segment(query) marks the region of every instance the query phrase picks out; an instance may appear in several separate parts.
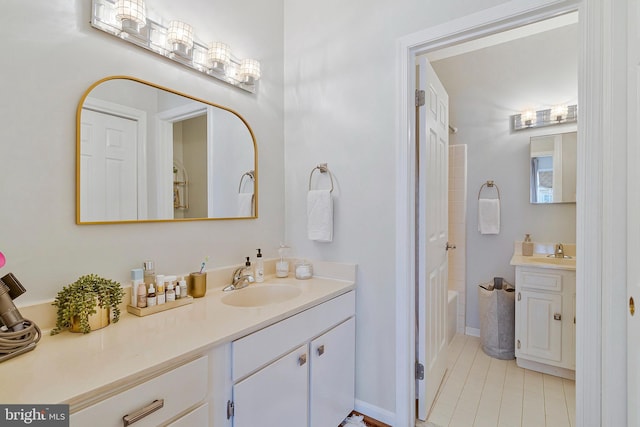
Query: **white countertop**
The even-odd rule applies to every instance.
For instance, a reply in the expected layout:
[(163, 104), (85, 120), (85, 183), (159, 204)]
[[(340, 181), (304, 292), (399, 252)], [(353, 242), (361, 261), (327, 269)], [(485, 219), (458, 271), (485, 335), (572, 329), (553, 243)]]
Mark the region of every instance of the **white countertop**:
[(517, 254), (514, 254), (511, 259), (510, 264), (516, 266), (523, 266), (553, 269), (558, 269), (574, 271), (576, 270), (576, 262), (575, 258), (559, 258), (549, 257), (548, 254), (542, 254), (534, 253), (534, 256), (525, 256)]
[(266, 280), (265, 285), (269, 281), (294, 284), (302, 290), (300, 295), (286, 302), (252, 308), (231, 307), (221, 302), (222, 288), (209, 288), (205, 297), (195, 299), (191, 304), (144, 317), (138, 317), (123, 310), (119, 322), (88, 334), (64, 332), (51, 337), (46, 331), (35, 350), (0, 363), (0, 376), (3, 385), (0, 389), (0, 401), (4, 404), (39, 404), (68, 403), (73, 405), (161, 369), (164, 365), (205, 352), (209, 348), (241, 337), (349, 291), (355, 288), (355, 265), (347, 280), (319, 277), (303, 280), (292, 278)]

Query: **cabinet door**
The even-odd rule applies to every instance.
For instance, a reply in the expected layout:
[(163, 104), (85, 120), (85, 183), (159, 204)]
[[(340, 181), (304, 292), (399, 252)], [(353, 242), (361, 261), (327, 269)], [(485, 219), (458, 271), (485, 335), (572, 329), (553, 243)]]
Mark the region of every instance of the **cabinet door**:
[(317, 427), (338, 426), (347, 417), (354, 407), (355, 343), (355, 319), (352, 317), (311, 342), (310, 419), (310, 427)]
[(522, 291), (520, 293), (518, 322), (520, 322), (519, 335), (519, 354), (533, 356), (551, 361), (560, 362), (562, 357), (562, 296), (558, 294)]
[(234, 427), (254, 427), (259, 426), (298, 427), (307, 425), (308, 415), (308, 358), (307, 345), (305, 344), (234, 385), (233, 389), (234, 401)]

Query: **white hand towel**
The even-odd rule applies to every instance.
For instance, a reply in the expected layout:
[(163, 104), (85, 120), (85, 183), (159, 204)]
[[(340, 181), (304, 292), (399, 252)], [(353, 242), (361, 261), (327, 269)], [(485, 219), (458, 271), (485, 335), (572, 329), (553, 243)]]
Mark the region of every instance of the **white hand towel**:
[(478, 229), (481, 234), (499, 234), (500, 230), (500, 199), (479, 199), (478, 208)]
[(333, 207), (331, 194), (330, 190), (309, 190), (307, 198), (307, 230), (309, 239), (321, 242), (331, 242), (333, 235)]
[(253, 209), (252, 211), (253, 203), (253, 193), (238, 193), (238, 207), (237, 205), (238, 210), (237, 212), (239, 217), (248, 217), (253, 216)]

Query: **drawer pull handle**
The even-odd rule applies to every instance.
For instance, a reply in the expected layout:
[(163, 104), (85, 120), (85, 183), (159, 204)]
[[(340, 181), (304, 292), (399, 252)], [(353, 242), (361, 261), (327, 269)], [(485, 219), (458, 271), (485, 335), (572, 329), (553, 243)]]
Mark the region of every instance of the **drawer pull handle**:
[(164, 407), (164, 399), (157, 399), (145, 407), (131, 414), (123, 416), (123, 427), (127, 427), (137, 422), (154, 412)]
[(317, 352), (318, 356), (322, 356), (324, 354), (325, 350), (324, 345), (320, 345), (317, 349)]
[(555, 313), (554, 316), (554, 320), (559, 320), (557, 321), (561, 320), (562, 317), (560, 313)]
[(298, 361), (299, 366), (302, 366), (306, 364), (307, 360), (307, 355), (305, 354), (303, 354), (299, 356)]

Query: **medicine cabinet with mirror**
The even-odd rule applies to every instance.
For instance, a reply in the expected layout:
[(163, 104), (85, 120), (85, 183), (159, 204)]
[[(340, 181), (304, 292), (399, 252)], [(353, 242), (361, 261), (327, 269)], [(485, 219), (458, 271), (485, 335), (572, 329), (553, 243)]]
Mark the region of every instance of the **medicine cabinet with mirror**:
[(577, 131), (565, 133), (531, 137), (530, 142), (530, 202), (534, 204), (563, 203), (576, 203)]
[(248, 123), (234, 110), (128, 76), (116, 76), (99, 80), (86, 91), (79, 104), (77, 112), (76, 171), (76, 220), (77, 224), (215, 219), (257, 218), (257, 157), (255, 137)]

